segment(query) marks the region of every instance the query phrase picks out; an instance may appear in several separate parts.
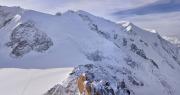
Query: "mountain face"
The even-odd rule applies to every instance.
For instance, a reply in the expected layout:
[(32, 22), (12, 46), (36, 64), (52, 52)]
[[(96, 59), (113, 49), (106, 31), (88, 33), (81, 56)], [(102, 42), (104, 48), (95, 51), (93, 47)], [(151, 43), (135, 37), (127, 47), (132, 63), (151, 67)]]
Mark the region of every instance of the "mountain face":
[[(104, 80), (108, 81), (114, 90), (117, 91), (117, 83), (124, 80), (127, 88), (130, 91), (131, 95), (179, 95), (180, 81), (180, 52), (177, 47), (161, 37), (158, 33), (153, 33), (142, 29), (129, 22), (115, 23), (92, 15), (83, 11), (68, 11), (60, 15), (52, 15), (38, 12), (31, 10), (26, 10), (16, 7), (8, 7), (0, 6), (0, 67), (3, 68), (34, 68), (42, 69), (47, 68), (74, 67), (74, 69), (67, 79), (61, 84), (57, 84), (48, 91), (43, 93), (46, 95), (76, 95), (79, 93), (76, 81), (81, 74), (87, 72), (92, 74), (93, 76), (92, 80)], [(126, 93), (121, 93), (120, 95)]]

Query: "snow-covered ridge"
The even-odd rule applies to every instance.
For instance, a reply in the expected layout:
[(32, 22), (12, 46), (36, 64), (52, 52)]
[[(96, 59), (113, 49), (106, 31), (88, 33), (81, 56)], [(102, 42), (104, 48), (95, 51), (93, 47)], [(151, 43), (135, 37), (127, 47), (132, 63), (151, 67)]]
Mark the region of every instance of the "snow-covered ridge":
[(167, 40), (173, 44), (178, 45), (176, 46), (180, 47), (180, 40), (179, 39), (175, 37), (171, 37), (163, 36), (163, 38)]
[[(59, 91), (65, 90), (68, 95), (78, 95), (78, 89), (76, 83), (77, 78), (83, 73), (88, 72), (92, 73), (94, 76), (93, 80), (104, 80), (109, 81), (113, 89), (116, 91), (117, 83), (120, 81), (124, 80), (131, 94), (132, 95), (179, 95), (180, 91), (178, 90), (180, 83), (178, 80), (180, 79), (179, 72), (180, 74), (180, 54), (176, 46), (165, 40), (157, 33), (153, 33), (146, 30), (142, 29), (131, 23), (116, 23), (91, 14), (83, 11), (68, 11), (59, 15), (51, 15), (38, 12), (31, 10), (20, 9), (24, 11), (15, 13), (12, 20), (2, 26), (0, 30), (0, 67), (3, 68), (7, 67), (20, 68), (36, 68), (40, 69), (45, 68), (75, 67), (68, 77), (61, 85), (57, 83), (53, 88), (46, 92), (47, 95), (60, 94)], [(23, 56), (19, 58), (12, 58), (12, 54), (15, 56)]]

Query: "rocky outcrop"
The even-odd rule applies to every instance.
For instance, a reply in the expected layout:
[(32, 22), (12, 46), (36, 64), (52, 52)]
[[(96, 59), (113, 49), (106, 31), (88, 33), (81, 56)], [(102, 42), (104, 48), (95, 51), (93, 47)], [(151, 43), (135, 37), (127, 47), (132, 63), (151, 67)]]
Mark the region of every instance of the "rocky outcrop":
[(11, 55), (17, 57), (23, 56), (23, 55), (28, 53), (33, 50), (34, 51), (38, 52), (42, 52), (48, 50), (53, 44), (53, 43), (50, 37), (48, 37), (46, 33), (43, 32), (36, 27), (34, 22), (32, 21), (28, 21), (26, 22), (21, 24), (16, 27), (12, 32), (10, 38), (10, 42), (9, 42), (6, 44), (7, 46), (12, 48)]
[(44, 95), (69, 95), (66, 91), (66, 90), (62, 85), (58, 84), (56, 85), (46, 92)]

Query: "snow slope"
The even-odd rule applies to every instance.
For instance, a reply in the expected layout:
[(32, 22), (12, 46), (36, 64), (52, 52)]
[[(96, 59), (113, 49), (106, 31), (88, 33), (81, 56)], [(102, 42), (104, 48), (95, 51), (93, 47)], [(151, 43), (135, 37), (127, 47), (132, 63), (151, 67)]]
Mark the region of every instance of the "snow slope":
[[(157, 33), (153, 33), (142, 29), (129, 22), (115, 23), (100, 17), (97, 17), (83, 11), (68, 11), (60, 15), (52, 15), (38, 12), (31, 10), (26, 10), (19, 8), (15, 11), (9, 12), (10, 9), (16, 9), (16, 7), (0, 7), (0, 9), (9, 14), (8, 16), (0, 16), (3, 22), (2, 27), (0, 30), (0, 68), (18, 68), (25, 69), (29, 72), (33, 69), (44, 69), (68, 67), (75, 67), (68, 77), (61, 85), (56, 85), (59, 83), (54, 83), (56, 91), (54, 93), (56, 94), (64, 88), (69, 95), (77, 95), (78, 93), (76, 82), (78, 76), (85, 72), (91, 72), (94, 76), (94, 80), (105, 80), (109, 81), (115, 91), (118, 82), (124, 80), (132, 95), (179, 95), (180, 81), (180, 52), (176, 46), (165, 40)], [(49, 95), (53, 95), (47, 91), (42, 90)], [(35, 93), (32, 91), (30, 92), (25, 92), (28, 94)], [(6, 17), (12, 18), (7, 20)], [(4, 71), (8, 73), (8, 69)]]
[(55, 84), (60, 83), (67, 78), (68, 74), (72, 71), (72, 68), (66, 68), (48, 69), (43, 70), (35, 69), (27, 69), (9, 68), (2, 68), (4, 69), (0, 69), (0, 85), (1, 83), (0, 90), (1, 88), (0, 93), (3, 95), (41, 95), (45, 92)]
[[(23, 14), (18, 16), (19, 20), (17, 21), (15, 26), (16, 26), (21, 23), (23, 24), (26, 23), (32, 23), (36, 25), (34, 26), (40, 30), (38, 31), (43, 31), (43, 33), (48, 34), (48, 36), (53, 42), (53, 46), (48, 49), (48, 50), (41, 53), (37, 52), (33, 50), (26, 50), (26, 47), (23, 47), (24, 56), (19, 56), (17, 57), (21, 57), (18, 61), (16, 58), (12, 58), (13, 54), (12, 53), (15, 48), (16, 50), (16, 44), (22, 43), (18, 42), (8, 48), (5, 44), (9, 42), (10, 44), (14, 42), (8, 40), (13, 39), (8, 36), (13, 34), (7, 34), (10, 33), (12, 32), (8, 30), (12, 30), (13, 31), (18, 29), (16, 28), (11, 27), (11, 23), (14, 23), (14, 19), (18, 19), (15, 17), (9, 24), (2, 28), (0, 33), (2, 33), (1, 36), (3, 36), (4, 40), (1, 45), (1, 50), (0, 54), (1, 58), (0, 66), (3, 67), (8, 67), (29, 68), (46, 68), (69, 67), (76, 66), (80, 64), (90, 63), (90, 61), (86, 59), (83, 53), (81, 52), (85, 52), (81, 49), (90, 48), (94, 48), (93, 44), (97, 47), (102, 49), (108, 46), (112, 46), (110, 42), (105, 39), (101, 37), (96, 33), (92, 32), (79, 15), (74, 13), (70, 11), (65, 13), (61, 17), (52, 15), (49, 15), (30, 10), (28, 10), (23, 13)], [(28, 43), (33, 43), (32, 40), (35, 39), (30, 37), (29, 35), (35, 36), (34, 35), (35, 34), (30, 34), (29, 33), (27, 37), (22, 39), (23, 40), (25, 39), (29, 41)], [(34, 31), (35, 30), (31, 29), (26, 33), (22, 33), (22, 34), (26, 34), (30, 31)], [(71, 60), (67, 59), (71, 57)], [(89, 38), (88, 42), (87, 38)], [(78, 30), (81, 29), (80, 31)], [(85, 33), (88, 32), (90, 33)], [(30, 41), (28, 40), (31, 39)]]

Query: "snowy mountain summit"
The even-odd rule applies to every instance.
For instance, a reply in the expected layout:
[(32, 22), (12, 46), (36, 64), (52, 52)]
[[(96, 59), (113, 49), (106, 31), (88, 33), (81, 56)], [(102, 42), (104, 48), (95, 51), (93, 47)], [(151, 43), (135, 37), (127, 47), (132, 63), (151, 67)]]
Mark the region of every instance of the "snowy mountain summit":
[[(56, 85), (46, 92), (41, 92), (47, 95), (78, 95), (79, 91), (77, 85), (77, 80), (80, 75), (84, 73), (92, 74), (92, 81), (102, 81), (100, 80), (108, 81), (114, 91), (118, 92), (118, 82), (124, 81), (125, 85), (131, 95), (180, 95), (180, 52), (176, 46), (165, 40), (157, 33), (153, 33), (140, 28), (129, 22), (116, 23), (90, 14), (83, 11), (70, 11), (57, 15), (52, 15), (29, 10), (22, 9), (18, 7), (7, 7), (1, 6), (0, 9), (0, 68), (29, 68), (36, 69), (68, 67), (75, 67), (74, 69), (67, 79), (61, 84), (53, 84)], [(128, 95), (124, 91), (116, 95)]]

